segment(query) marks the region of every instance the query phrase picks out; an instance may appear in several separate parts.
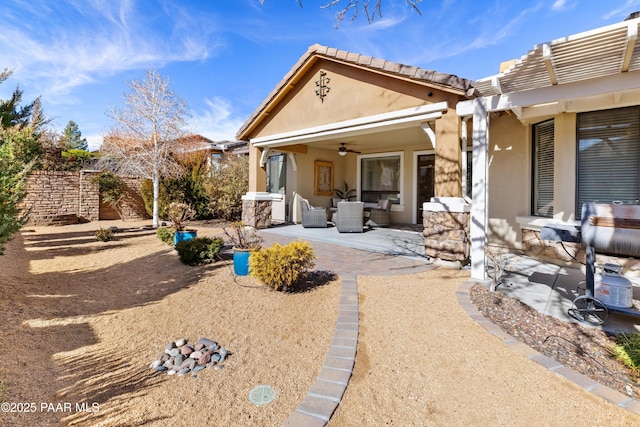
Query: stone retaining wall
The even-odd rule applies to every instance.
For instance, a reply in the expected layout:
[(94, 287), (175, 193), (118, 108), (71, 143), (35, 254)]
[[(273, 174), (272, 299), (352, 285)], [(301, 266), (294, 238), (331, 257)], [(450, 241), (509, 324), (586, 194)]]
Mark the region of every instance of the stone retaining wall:
[[(540, 231), (528, 229), (522, 229), (522, 249), (525, 254), (555, 264), (585, 263), (586, 258), (585, 251), (581, 243), (562, 242), (543, 240), (540, 237)], [(614, 263), (620, 265), (633, 277), (640, 277), (640, 259), (613, 256), (600, 253), (596, 253), (596, 261), (598, 265), (603, 265), (606, 263)]]
[[(112, 219), (101, 217), (100, 197), (97, 185), (91, 182), (91, 177), (100, 172), (94, 171), (81, 171), (77, 172), (61, 171), (36, 171), (29, 176), (26, 187), (27, 194), (21, 204), (21, 208), (29, 211), (29, 225), (66, 225), (103, 219)], [(141, 179), (132, 177), (123, 177), (128, 186), (124, 210), (124, 219), (142, 219), (147, 217), (140, 191)]]

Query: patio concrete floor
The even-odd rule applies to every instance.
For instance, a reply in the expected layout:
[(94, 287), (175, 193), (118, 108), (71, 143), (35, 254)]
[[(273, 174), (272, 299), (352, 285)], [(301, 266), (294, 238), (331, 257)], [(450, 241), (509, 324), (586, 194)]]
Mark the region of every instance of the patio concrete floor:
[[(585, 281), (585, 270), (576, 268), (564, 267), (539, 261), (533, 258), (519, 255), (509, 255), (508, 267), (510, 271), (505, 275), (498, 290), (509, 296), (516, 298), (544, 314), (549, 315), (568, 322), (579, 323), (586, 326), (597, 326), (578, 321), (569, 314), (569, 309), (573, 308), (573, 300), (580, 295), (584, 295)], [(600, 327), (605, 330), (614, 332), (621, 331), (640, 331), (640, 287), (634, 285), (634, 315), (627, 315), (610, 310), (607, 320)]]

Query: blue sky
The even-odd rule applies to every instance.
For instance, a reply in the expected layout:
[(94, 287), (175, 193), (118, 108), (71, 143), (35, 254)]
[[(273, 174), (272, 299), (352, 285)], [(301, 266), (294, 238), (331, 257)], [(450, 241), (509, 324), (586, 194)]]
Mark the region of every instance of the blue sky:
[(320, 8), (329, 0), (303, 0), (303, 9), (293, 0), (266, 0), (262, 6), (258, 0), (53, 0), (1, 0), (0, 5), (0, 68), (14, 69), (14, 75), (0, 86), (0, 98), (6, 99), (19, 83), (27, 102), (41, 95), (46, 115), (53, 118), (53, 126), (61, 131), (70, 119), (75, 121), (92, 148), (97, 148), (111, 123), (106, 113), (112, 107), (122, 105), (123, 94), (128, 91), (127, 81), (143, 79), (145, 69), (155, 68), (169, 81), (173, 90), (188, 102), (191, 111), (190, 130), (217, 141), (235, 138), (235, 132), (311, 45), (315, 43), (473, 79), (497, 74), (500, 62), (522, 56), (536, 44), (621, 21), (629, 14), (640, 9), (640, 0), (530, 0), (423, 0), (420, 4), (421, 16), (411, 10), (403, 0), (383, 0), (383, 16), (370, 25), (362, 17), (353, 22), (345, 21), (338, 30), (334, 29), (335, 9)]

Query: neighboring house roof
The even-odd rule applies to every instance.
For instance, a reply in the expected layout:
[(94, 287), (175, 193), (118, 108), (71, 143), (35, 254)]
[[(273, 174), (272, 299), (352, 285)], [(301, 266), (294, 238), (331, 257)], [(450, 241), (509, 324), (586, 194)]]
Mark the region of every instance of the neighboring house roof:
[(389, 75), (394, 77), (401, 78), (429, 85), (470, 98), (478, 95), (470, 80), (453, 75), (402, 64), (325, 46), (315, 44), (309, 47), (307, 51), (298, 61), (246, 121), (237, 132), (237, 139), (243, 139), (245, 133), (260, 120), (260, 116), (270, 111), (272, 106), (276, 104), (287, 91), (288, 87), (294, 83), (297, 78), (317, 60), (322, 59), (330, 60)]
[(633, 13), (625, 21), (537, 45), (500, 74), (472, 82), (482, 96), (490, 96), (560, 85), (640, 70), (640, 47), (637, 43), (638, 29), (640, 21)]
[(217, 152), (231, 152), (235, 154), (247, 154), (248, 152), (247, 141), (228, 141), (228, 140), (216, 142), (199, 134), (190, 134), (178, 140), (179, 150), (184, 153), (189, 152), (194, 152), (207, 150)]

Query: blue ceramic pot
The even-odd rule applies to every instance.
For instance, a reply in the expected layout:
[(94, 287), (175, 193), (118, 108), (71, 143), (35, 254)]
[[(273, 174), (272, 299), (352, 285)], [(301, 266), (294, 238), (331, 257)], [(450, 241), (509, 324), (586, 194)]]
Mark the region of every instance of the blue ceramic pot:
[(247, 276), (249, 273), (249, 261), (251, 250), (234, 249), (233, 253), (233, 257), (234, 273), (239, 276)]
[(197, 237), (197, 231), (195, 230), (188, 230), (184, 231), (176, 231), (174, 237), (174, 246), (180, 243), (178, 242), (191, 240)]

